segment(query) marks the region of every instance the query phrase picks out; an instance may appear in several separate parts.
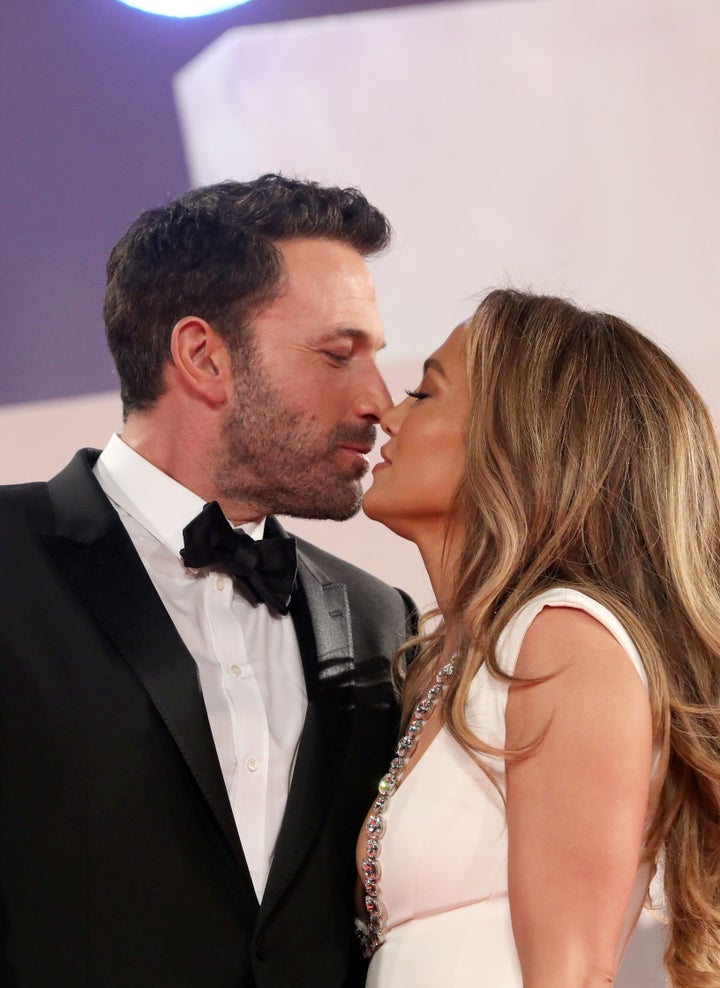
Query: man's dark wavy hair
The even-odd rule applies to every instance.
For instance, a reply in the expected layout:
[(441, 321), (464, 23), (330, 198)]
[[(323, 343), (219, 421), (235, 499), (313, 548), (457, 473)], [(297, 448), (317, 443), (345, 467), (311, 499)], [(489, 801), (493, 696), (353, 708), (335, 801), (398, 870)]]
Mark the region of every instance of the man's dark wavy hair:
[(164, 206), (143, 212), (113, 248), (107, 264), (107, 285), (103, 311), (108, 342), (119, 376), (124, 415), (151, 407), (163, 392), (163, 367), (169, 358), (172, 329), (181, 317), (193, 315), (206, 319), (236, 353), (250, 321), (282, 292), (284, 270), (276, 241), (303, 238), (328, 238), (354, 247), (364, 258), (377, 253), (388, 245), (392, 231), (386, 217), (356, 189), (331, 187), (268, 173), (250, 182), (228, 181), (195, 189)]

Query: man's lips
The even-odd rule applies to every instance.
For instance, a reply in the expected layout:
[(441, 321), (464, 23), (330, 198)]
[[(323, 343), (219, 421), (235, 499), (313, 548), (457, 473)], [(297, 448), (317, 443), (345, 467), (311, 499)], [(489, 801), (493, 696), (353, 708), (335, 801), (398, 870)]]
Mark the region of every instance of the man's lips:
[(339, 448), (365, 456), (371, 452), (373, 447), (371, 444), (342, 443)]

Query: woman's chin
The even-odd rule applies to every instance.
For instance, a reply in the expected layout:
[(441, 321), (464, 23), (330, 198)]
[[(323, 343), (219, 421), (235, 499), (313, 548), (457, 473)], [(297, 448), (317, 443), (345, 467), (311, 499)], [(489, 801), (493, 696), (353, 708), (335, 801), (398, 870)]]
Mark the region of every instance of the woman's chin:
[(365, 493), (362, 499), (361, 505), (363, 513), (369, 518), (384, 524), (385, 523), (384, 514), (382, 510), (382, 499), (378, 498), (374, 483)]
[(377, 484), (373, 483), (365, 493), (362, 499), (361, 505), (363, 513), (369, 518), (393, 529), (392, 521), (394, 512), (392, 511), (386, 495), (378, 490)]
[(368, 518), (381, 524), (400, 537), (413, 541), (412, 537), (406, 532), (402, 517), (398, 516), (397, 505), (391, 511), (386, 498), (378, 496), (372, 486), (365, 494), (362, 501), (362, 511)]

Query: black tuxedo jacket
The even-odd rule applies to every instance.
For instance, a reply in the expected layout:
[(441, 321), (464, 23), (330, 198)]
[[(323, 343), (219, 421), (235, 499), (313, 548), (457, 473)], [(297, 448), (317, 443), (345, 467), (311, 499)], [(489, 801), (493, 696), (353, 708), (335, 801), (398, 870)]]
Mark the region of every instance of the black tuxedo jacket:
[(396, 736), (397, 713), (388, 679), (388, 659), (407, 632), (411, 605), (406, 597), (367, 574), (299, 540), (299, 583), (291, 606), (306, 674), (308, 707), (285, 816), (262, 904), (255, 896), (219, 766), (193, 660), (180, 639), (118, 517), (90, 471), (98, 452), (83, 451), (51, 482), (0, 488), (0, 546), (2, 601), (0, 621), (0, 983), (7, 988), (337, 988), (363, 983), (363, 967), (351, 932), (355, 840)]

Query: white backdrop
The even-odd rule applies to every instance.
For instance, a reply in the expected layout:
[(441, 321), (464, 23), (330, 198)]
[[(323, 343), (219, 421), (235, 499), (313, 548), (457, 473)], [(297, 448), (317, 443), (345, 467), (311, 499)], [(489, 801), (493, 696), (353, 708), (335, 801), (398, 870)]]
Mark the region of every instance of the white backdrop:
[(574, 296), (581, 303), (620, 312), (663, 343), (686, 365), (720, 411), (713, 375), (720, 346), (716, 326), (720, 297), (720, 197), (715, 193), (720, 165), (720, 2), (709, 0), (488, 0), (424, 6), (231, 30), (182, 70), (176, 79), (176, 95), (192, 176), (197, 184), (277, 170), (360, 187), (388, 213), (398, 233), (393, 251), (377, 267), (377, 281), (393, 359), (418, 358), (470, 312), (475, 293), (505, 282)]

